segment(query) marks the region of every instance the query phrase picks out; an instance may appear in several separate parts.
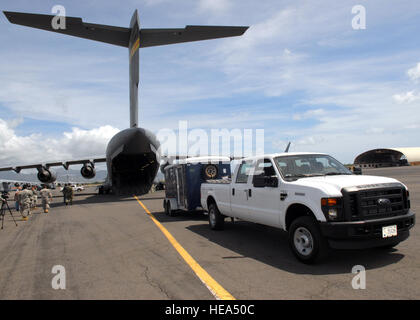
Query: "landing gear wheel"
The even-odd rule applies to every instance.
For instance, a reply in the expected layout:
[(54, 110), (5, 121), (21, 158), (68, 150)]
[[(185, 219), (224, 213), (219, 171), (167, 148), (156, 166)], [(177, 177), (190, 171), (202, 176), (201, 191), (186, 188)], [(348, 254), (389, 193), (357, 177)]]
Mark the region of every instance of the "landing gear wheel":
[(297, 258), (297, 259), (306, 264), (310, 264), (321, 261), (323, 259), (328, 255), (329, 247), (326, 239), (321, 234), (317, 221), (313, 218), (309, 216), (302, 216), (293, 221), (289, 230), (289, 244), (293, 253)]
[(213, 230), (223, 230), (224, 226), (224, 222), (225, 218), (219, 211), (216, 204), (215, 203), (211, 203), (209, 206), (209, 213), (208, 211), (209, 222), (210, 228)]

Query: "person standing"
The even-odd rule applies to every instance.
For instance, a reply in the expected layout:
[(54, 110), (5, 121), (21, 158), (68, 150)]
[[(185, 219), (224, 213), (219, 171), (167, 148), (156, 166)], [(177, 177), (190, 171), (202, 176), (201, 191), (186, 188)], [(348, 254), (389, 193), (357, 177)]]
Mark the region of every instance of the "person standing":
[(37, 186), (33, 185), (31, 189), (32, 189), (32, 194), (33, 192), (32, 199), (32, 210), (35, 210), (37, 205), (38, 192), (37, 191)]
[(48, 213), (50, 208), (49, 204), (52, 200), (52, 194), (50, 190), (48, 189), (47, 185), (43, 185), (43, 188), (40, 192), (42, 200), (42, 207), (44, 211), (44, 213)]
[(19, 192), (18, 197), (20, 213), (21, 213), (23, 221), (27, 221), (30, 214), (31, 204), (31, 198), (33, 195), (33, 193), (31, 189), (29, 184), (25, 184), (23, 190)]
[(71, 206), (73, 203), (74, 190), (72, 186), (69, 183), (67, 191), (67, 199), (69, 202)]
[(22, 189), (23, 188), (19, 186), (19, 188), (18, 186), (14, 195), (15, 207), (16, 211), (19, 211), (19, 201), (18, 197), (19, 193)]
[(67, 206), (67, 201), (66, 197), (67, 193), (67, 184), (64, 184), (64, 185), (61, 191), (62, 191), (63, 195), (63, 200), (65, 205), (66, 204)]

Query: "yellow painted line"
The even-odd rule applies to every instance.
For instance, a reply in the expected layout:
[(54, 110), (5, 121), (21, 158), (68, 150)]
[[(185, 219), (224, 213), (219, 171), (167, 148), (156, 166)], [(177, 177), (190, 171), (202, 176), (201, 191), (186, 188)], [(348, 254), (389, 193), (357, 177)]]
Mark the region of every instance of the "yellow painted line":
[(131, 58), (139, 47), (140, 42), (140, 38), (137, 38), (137, 39), (131, 49), (130, 54), (130, 56)]
[(215, 297), (220, 300), (235, 300), (235, 298), (228, 292), (214, 279), (198, 264), (195, 260), (178, 242), (169, 232), (154, 216), (147, 208), (138, 198), (139, 197), (135, 196), (134, 197), (157, 226), (162, 232), (177, 251), (198, 277), (206, 286)]

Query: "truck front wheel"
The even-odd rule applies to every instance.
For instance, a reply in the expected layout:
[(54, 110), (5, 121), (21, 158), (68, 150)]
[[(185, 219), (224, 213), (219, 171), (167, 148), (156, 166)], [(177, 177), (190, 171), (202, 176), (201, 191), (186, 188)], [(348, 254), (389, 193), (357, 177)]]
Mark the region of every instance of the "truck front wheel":
[(209, 206), (209, 224), (211, 229), (214, 230), (223, 230), (224, 224), (224, 217), (219, 211), (216, 204), (215, 203), (211, 203)]
[(327, 256), (329, 250), (327, 240), (322, 236), (316, 220), (309, 216), (302, 216), (293, 221), (289, 230), (289, 244), (294, 255), (302, 262), (308, 264), (318, 262)]

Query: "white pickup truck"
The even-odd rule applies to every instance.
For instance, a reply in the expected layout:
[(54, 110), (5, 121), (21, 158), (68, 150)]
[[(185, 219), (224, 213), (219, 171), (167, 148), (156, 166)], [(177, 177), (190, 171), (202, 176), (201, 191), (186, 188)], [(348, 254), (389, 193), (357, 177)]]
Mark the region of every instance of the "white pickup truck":
[(329, 155), (314, 153), (282, 153), (242, 159), (241, 164), (237, 166), (232, 179), (207, 181), (201, 185), (201, 204), (204, 210), (208, 212), (210, 229), (219, 230), (223, 229), (225, 217), (230, 217), (279, 228), (288, 232), (291, 250), (298, 259), (305, 263), (311, 263), (327, 256), (329, 248), (340, 249), (357, 249), (377, 247), (392, 247), (409, 237), (409, 230), (415, 225), (415, 215), (410, 209), (409, 191), (406, 186), (397, 180), (390, 178), (373, 176), (355, 175), (339, 162)]

